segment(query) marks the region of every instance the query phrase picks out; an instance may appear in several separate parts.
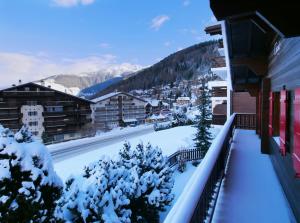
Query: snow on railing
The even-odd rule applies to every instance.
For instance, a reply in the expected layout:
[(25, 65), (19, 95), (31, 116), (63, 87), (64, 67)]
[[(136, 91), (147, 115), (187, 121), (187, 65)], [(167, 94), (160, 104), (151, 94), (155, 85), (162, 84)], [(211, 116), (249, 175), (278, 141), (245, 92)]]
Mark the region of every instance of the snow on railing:
[[(197, 168), (185, 187), (181, 195), (176, 202), (168, 214), (164, 222), (165, 223), (186, 223), (191, 222), (194, 217), (195, 219), (195, 211), (199, 212), (205, 212), (208, 210), (196, 210), (202, 204), (199, 204), (202, 194), (206, 188), (206, 187), (211, 186), (211, 176), (215, 170), (218, 161), (220, 163), (220, 157), (223, 149), (228, 147), (226, 144), (229, 136), (231, 133), (234, 124), (235, 114), (233, 114), (227, 121), (221, 131), (213, 141), (211, 146), (204, 158), (200, 164)], [(201, 222), (201, 219), (199, 219), (195, 222)], [(221, 168), (225, 169), (225, 165)]]

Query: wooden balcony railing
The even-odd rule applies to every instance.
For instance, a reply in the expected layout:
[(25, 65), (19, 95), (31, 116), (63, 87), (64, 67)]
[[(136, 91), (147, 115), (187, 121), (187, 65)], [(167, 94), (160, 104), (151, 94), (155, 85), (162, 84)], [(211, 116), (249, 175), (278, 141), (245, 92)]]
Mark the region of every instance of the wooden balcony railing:
[(201, 157), (201, 151), (196, 149), (183, 149), (174, 153), (170, 156), (168, 158), (169, 165), (172, 167), (178, 163), (178, 159), (180, 155), (181, 156), (186, 160), (184, 161), (188, 161), (199, 160)]
[(255, 130), (256, 128), (256, 114), (248, 113), (238, 113), (240, 114), (236, 114), (235, 121), (235, 126), (236, 128), (247, 129)]
[[(211, 146), (190, 180), (185, 187), (183, 192), (168, 214), (164, 222), (167, 223), (196, 223), (207, 221), (205, 222), (210, 222), (213, 212), (221, 182), (224, 177), (225, 170), (231, 144), (236, 115), (234, 113), (227, 121), (221, 131), (214, 140)], [(169, 160), (174, 158), (170, 157)]]

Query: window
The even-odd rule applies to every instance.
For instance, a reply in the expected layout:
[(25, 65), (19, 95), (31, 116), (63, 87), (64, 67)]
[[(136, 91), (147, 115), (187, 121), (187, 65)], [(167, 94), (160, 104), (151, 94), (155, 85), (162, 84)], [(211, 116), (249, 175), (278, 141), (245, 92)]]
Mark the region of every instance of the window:
[(273, 102), (274, 104), (273, 92), (270, 92), (269, 99), (269, 136), (273, 136)]
[(23, 88), (26, 90), (24, 91), (30, 91), (30, 88), (28, 87)]
[(294, 167), (296, 173), (296, 177), (299, 178), (300, 178), (300, 88), (299, 88), (295, 90), (294, 107), (294, 140), (293, 157), (292, 155)]
[(36, 116), (37, 115), (37, 111), (29, 111), (28, 114), (30, 116)]
[(47, 106), (46, 109), (47, 112), (63, 112), (63, 106)]
[(269, 136), (279, 136), (279, 131), (280, 115), (280, 111), (279, 113), (280, 107), (280, 93), (278, 92), (270, 92), (269, 103)]
[(3, 102), (4, 101), (3, 98), (0, 98), (0, 102)]
[(30, 125), (28, 126), (38, 126), (38, 122), (36, 121), (31, 122), (27, 123)]
[(39, 133), (38, 131), (33, 131), (32, 134), (36, 136), (40, 134)]

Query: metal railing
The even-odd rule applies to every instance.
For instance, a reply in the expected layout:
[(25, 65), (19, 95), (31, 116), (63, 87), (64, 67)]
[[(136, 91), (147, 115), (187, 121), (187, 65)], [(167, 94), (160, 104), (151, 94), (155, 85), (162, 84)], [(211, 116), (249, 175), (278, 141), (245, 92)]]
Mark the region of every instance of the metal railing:
[[(213, 215), (213, 211), (208, 210), (213, 210), (216, 202), (217, 196), (215, 191), (219, 191), (220, 186), (223, 178), (232, 140), (236, 114), (233, 114), (227, 121), (219, 134), (214, 140), (210, 148), (193, 175), (186, 185), (182, 194), (172, 208), (164, 221), (166, 223), (190, 223), (188, 222), (196, 223), (203, 222), (207, 219), (210, 221)], [(171, 155), (169, 159), (171, 163), (174, 158)]]

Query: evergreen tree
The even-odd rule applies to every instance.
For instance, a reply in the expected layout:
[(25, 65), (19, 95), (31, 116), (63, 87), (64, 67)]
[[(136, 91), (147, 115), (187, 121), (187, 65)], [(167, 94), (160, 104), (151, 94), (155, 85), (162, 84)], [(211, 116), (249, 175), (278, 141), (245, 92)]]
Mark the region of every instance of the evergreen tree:
[(44, 145), (31, 139), (31, 134), (26, 127), (22, 127), (21, 130), (14, 135), (10, 130), (3, 128), (0, 124), (0, 222), (15, 222), (19, 223), (36, 222), (55, 222), (53, 213), (56, 205), (56, 200), (60, 197), (62, 189), (62, 183), (60, 179), (54, 171), (50, 154)]
[(195, 143), (195, 148), (199, 150), (201, 154), (201, 158), (205, 158), (204, 157), (209, 148), (210, 147), (212, 138), (210, 130), (211, 126), (211, 115), (212, 117), (210, 106), (211, 101), (210, 98), (210, 92), (208, 88), (207, 83), (205, 78), (202, 78), (201, 83), (201, 94), (199, 99), (200, 103), (199, 106), (199, 114), (197, 118), (198, 120), (196, 127), (197, 128), (197, 132), (194, 139)]

